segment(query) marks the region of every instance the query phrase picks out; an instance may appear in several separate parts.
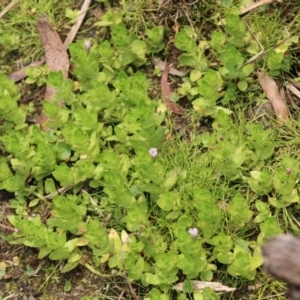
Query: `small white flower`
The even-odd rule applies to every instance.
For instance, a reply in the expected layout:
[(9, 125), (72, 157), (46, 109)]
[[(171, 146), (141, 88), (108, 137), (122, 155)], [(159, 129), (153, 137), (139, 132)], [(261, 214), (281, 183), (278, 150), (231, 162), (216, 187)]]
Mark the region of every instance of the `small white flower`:
[(198, 234), (198, 229), (196, 228), (190, 228), (188, 231), (189, 234), (190, 232), (190, 235), (194, 238), (196, 238)]
[(158, 154), (158, 149), (156, 148), (152, 148), (149, 150), (149, 154), (153, 157), (151, 158), (155, 158)]
[(89, 50), (91, 46), (91, 45), (90, 41), (86, 40), (84, 43), (85, 50), (88, 51), (89, 51)]

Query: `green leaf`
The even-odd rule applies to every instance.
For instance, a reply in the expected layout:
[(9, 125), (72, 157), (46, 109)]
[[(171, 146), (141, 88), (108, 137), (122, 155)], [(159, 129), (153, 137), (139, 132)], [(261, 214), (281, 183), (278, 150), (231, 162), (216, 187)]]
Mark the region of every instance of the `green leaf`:
[(283, 167), (279, 168), (278, 168), (273, 179), (273, 184), (276, 191), (278, 193), (282, 195), (290, 195), (295, 187), (296, 183), (296, 179), (294, 174), (289, 174), (291, 173), (287, 172), (287, 169)]
[(176, 184), (178, 177), (182, 170), (179, 168), (175, 168), (167, 174), (165, 179), (161, 186), (164, 190), (169, 190)]
[(234, 259), (233, 254), (232, 252), (227, 252), (229, 253), (218, 253), (217, 256), (217, 260), (221, 263), (226, 264), (230, 264), (232, 263)]
[(250, 174), (251, 178), (248, 178), (248, 182), (252, 190), (259, 194), (264, 193), (262, 194), (266, 194), (271, 190), (272, 186), (272, 174), (269, 172), (265, 170), (261, 171), (251, 171)]
[(276, 71), (281, 69), (282, 64), (284, 57), (284, 53), (278, 52), (277, 52), (273, 49), (272, 49), (268, 52), (267, 65), (269, 70), (272, 71)]
[(65, 283), (64, 287), (64, 291), (67, 292), (71, 291), (72, 287), (72, 285), (71, 281), (67, 280)]
[(229, 204), (228, 211), (230, 218), (233, 223), (235, 228), (238, 227), (240, 228), (244, 226), (251, 218), (253, 214), (253, 213), (249, 208), (249, 206), (247, 202), (243, 197), (241, 194), (236, 194)]
[(92, 249), (94, 255), (102, 255), (109, 252), (109, 239), (105, 229), (103, 228), (101, 223), (100, 220), (91, 218), (89, 222), (86, 226), (86, 232), (83, 233), (84, 236), (89, 242), (88, 246)]
[(197, 58), (195, 54), (196, 53), (183, 53), (185, 54), (181, 54), (178, 59), (181, 64), (185, 66), (189, 66), (192, 67), (196, 65), (197, 63)]
[(221, 0), (220, 4), (221, 2), (221, 6), (226, 7), (224, 8), (228, 8), (232, 5), (233, 1), (231, 0)]
[(242, 80), (238, 82), (238, 86), (239, 90), (244, 92), (245, 91), (246, 91), (248, 87), (248, 82), (246, 80)]
[[(238, 39), (242, 39), (244, 36), (246, 31), (246, 27), (245, 23), (241, 20), (239, 16), (234, 14), (230, 14), (225, 20), (226, 25), (225, 28), (228, 33)], [(229, 1), (227, 0), (222, 0), (225, 1)]]
[(176, 34), (175, 41), (174, 39), (174, 44), (176, 48), (182, 51), (187, 51), (185, 52), (193, 53), (197, 51), (197, 45), (195, 41), (194, 40), (194, 33), (192, 28), (188, 26), (184, 26), (182, 30)]
[[(220, 56), (220, 58), (224, 66), (228, 69), (229, 73), (230, 74), (234, 74), (234, 69), (239, 68), (241, 68), (244, 62), (244, 59), (240, 52), (232, 45), (228, 44), (227, 46), (226, 44), (224, 51)], [(232, 76), (230, 76), (230, 78), (235, 78)]]
[(150, 29), (147, 28), (146, 31), (146, 33), (150, 41), (154, 44), (160, 44), (158, 43), (162, 42), (164, 34), (164, 27), (160, 25), (161, 26), (156, 26)]
[(157, 201), (158, 206), (162, 209), (166, 211), (169, 211), (176, 207), (179, 200), (178, 197), (177, 193), (172, 192), (168, 192), (160, 195), (158, 200)]
[(87, 159), (82, 159), (80, 160), (79, 160), (74, 164), (73, 169), (74, 183), (76, 184), (80, 182), (82, 182), (89, 178), (92, 178), (95, 167), (93, 163)]
[(97, 128), (98, 116), (97, 112), (94, 110), (88, 110), (80, 106), (81, 107), (77, 107), (76, 110), (73, 115), (74, 115), (76, 121), (75, 123), (83, 129), (81, 130), (90, 130), (95, 129)]
[(261, 232), (257, 238), (258, 243), (261, 244), (261, 243), (266, 241), (270, 238), (274, 236), (278, 235), (282, 233), (282, 231), (280, 228), (276, 218), (272, 216), (265, 219), (264, 222), (260, 223), (259, 227)]
[(146, 283), (153, 285), (159, 285), (161, 282), (160, 277), (159, 279), (158, 275), (150, 273), (145, 273), (145, 279)]
[(6, 158), (4, 157), (0, 157), (0, 170), (1, 168), (0, 177), (0, 181), (4, 181), (5, 180), (9, 177), (12, 176), (12, 173), (6, 161)]
[(164, 33), (164, 27), (160, 25), (161, 26), (156, 26), (150, 29), (147, 28), (146, 30), (147, 38), (145, 41), (147, 44), (149, 49), (152, 53), (156, 53), (161, 51), (163, 49), (164, 45), (163, 41)]
[(78, 262), (72, 263), (67, 262), (69, 263), (65, 264), (65, 265), (61, 271), (62, 273), (66, 273), (74, 269), (78, 266)]
[(88, 134), (78, 126), (70, 123), (63, 130), (63, 134), (67, 143), (68, 143), (73, 150), (77, 151), (81, 154), (85, 154), (88, 152), (88, 148), (90, 143)]
[(116, 25), (122, 22), (122, 12), (116, 11), (112, 11), (108, 10), (105, 14), (101, 16), (101, 21), (100, 21), (94, 24), (97, 26), (107, 26)]
[(210, 43), (211, 47), (217, 51), (217, 52), (221, 52), (221, 50), (223, 50), (224, 45), (226, 41), (226, 34), (221, 31), (213, 31), (211, 36), (211, 40)]
[(71, 147), (67, 144), (64, 142), (58, 142), (55, 147), (55, 149), (59, 159), (65, 161), (69, 160), (71, 155)]
[(6, 274), (6, 269), (1, 266), (0, 267), (0, 279), (1, 281), (2, 277), (3, 279)]
[(69, 186), (73, 184), (74, 180), (73, 174), (73, 170), (66, 165), (68, 164), (62, 163), (61, 165), (57, 165), (55, 169), (52, 173), (52, 174), (56, 180), (58, 180), (63, 187)]

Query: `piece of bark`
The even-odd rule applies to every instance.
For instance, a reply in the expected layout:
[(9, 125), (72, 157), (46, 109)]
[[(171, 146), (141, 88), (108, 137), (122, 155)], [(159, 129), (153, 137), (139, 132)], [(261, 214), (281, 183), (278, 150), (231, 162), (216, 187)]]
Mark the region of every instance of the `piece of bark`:
[(172, 92), (168, 83), (168, 76), (169, 68), (169, 64), (167, 63), (162, 74), (161, 81), (161, 88), (162, 96), (168, 108), (174, 113), (178, 115), (182, 114), (182, 109), (178, 104), (171, 101), (170, 99)]
[(289, 112), (286, 101), (285, 100), (280, 93), (277, 85), (275, 81), (270, 77), (266, 74), (261, 72), (258, 72), (257, 74), (259, 82), (266, 96), (270, 102), (274, 111), (276, 115), (280, 120), (287, 121), (289, 118)]
[[(193, 290), (202, 291), (206, 288), (208, 287), (212, 289), (213, 291), (218, 292), (232, 292), (236, 290), (236, 288), (233, 288), (226, 286), (219, 282), (210, 282), (206, 281), (192, 280), (193, 288)], [(178, 283), (173, 287), (172, 288), (178, 291), (182, 291), (185, 289), (183, 288), (184, 284), (185, 283), (181, 282), (179, 283)]]
[(282, 235), (272, 238), (262, 246), (262, 252), (264, 260), (263, 267), (265, 271), (273, 276), (278, 279), (285, 281), (288, 285), (288, 293), (291, 300), (300, 300), (300, 240), (294, 236), (286, 234), (287, 235)]

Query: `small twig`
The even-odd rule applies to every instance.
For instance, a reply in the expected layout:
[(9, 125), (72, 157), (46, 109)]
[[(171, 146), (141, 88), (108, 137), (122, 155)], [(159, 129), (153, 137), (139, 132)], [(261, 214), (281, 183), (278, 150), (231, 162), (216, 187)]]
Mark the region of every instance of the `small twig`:
[(35, 199), (46, 200), (52, 199), (55, 196), (63, 194), (74, 187), (76, 185), (70, 185), (72, 186), (63, 187), (59, 189), (55, 192), (51, 194), (49, 194), (45, 196), (35, 192), (32, 194), (34, 195), (38, 198), (36, 198), (31, 201), (37, 200)]
[(19, 295), (19, 293), (18, 292), (14, 293), (2, 299), (5, 300), (6, 300), (18, 297)]
[(292, 218), (298, 226), (300, 229), (300, 224), (298, 220), (292, 215), (291, 216)]
[(104, 218), (103, 212), (98, 208), (97, 204), (93, 198), (87, 191), (83, 189), (82, 192), (87, 194), (89, 196), (90, 200), (90, 201), (92, 205), (98, 213), (98, 214), (102, 219), (103, 217), (102, 224), (102, 226), (105, 227), (107, 226), (108, 222), (110, 219), (112, 215), (113, 214), (107, 214), (107, 215), (104, 219), (103, 216)]
[(77, 20), (71, 29), (64, 43), (65, 47), (67, 48), (69, 44), (73, 41), (84, 19), (89, 8), (91, 1), (92, 0), (85, 0), (82, 6)]
[(263, 298), (260, 299), (263, 300), (275, 298), (278, 298), (278, 296), (283, 296), (287, 294), (285, 293), (279, 293), (281, 294), (272, 295), (263, 297)]
[(124, 293), (125, 293), (125, 289), (123, 289), (123, 290), (119, 296), (117, 300), (121, 300)]
[(130, 290), (132, 295), (135, 300), (139, 300), (138, 296), (136, 294), (131, 284), (131, 283), (125, 273), (124, 274), (125, 278)]
[(27, 66), (9, 75), (8, 74), (8, 78), (14, 81), (15, 82), (17, 82), (27, 77), (26, 70), (31, 67), (36, 67), (42, 65), (44, 62), (45, 64), (46, 58), (44, 57), (39, 61), (37, 61), (33, 62)]
[(19, 0), (13, 0), (10, 4), (5, 7), (0, 14), (0, 18), (4, 16)]
[(257, 8), (260, 6), (273, 3), (275, 2), (279, 2), (282, 3), (282, 0), (261, 0), (248, 6), (242, 9), (240, 15), (242, 15), (248, 13), (248, 12)]
[(1, 223), (0, 224), (0, 228), (1, 228), (5, 230), (13, 231), (14, 232), (18, 232), (18, 229), (5, 225)]
[(275, 49), (286, 42), (287, 41), (291, 38), (289, 35), (288, 37), (284, 39), (284, 40), (270, 48), (266, 50), (262, 51), (261, 51), (253, 57), (243, 64), (246, 65), (256, 60), (267, 53), (273, 49)]
[(97, 206), (97, 204), (93, 198), (86, 190), (82, 189), (82, 192), (88, 195), (91, 203), (92, 205), (98, 213), (99, 216), (102, 217), (103, 217), (103, 213)]
[(97, 275), (104, 278), (110, 278), (115, 276), (119, 274), (110, 275), (108, 274), (103, 274), (96, 270), (90, 265), (86, 263), (81, 263), (83, 262), (79, 263), (88, 269), (88, 270)]
[(38, 266), (36, 270), (34, 272), (34, 276), (36, 276), (44, 264), (46, 262), (42, 261)]
[(294, 85), (289, 83), (289, 84), (286, 85), (286, 88), (300, 99), (300, 92)]
[(73, 188), (76, 185), (70, 185), (72, 186), (63, 187), (59, 189), (54, 193), (53, 194), (49, 194), (43, 197), (43, 198), (47, 200), (51, 199), (55, 196), (61, 194), (62, 194)]

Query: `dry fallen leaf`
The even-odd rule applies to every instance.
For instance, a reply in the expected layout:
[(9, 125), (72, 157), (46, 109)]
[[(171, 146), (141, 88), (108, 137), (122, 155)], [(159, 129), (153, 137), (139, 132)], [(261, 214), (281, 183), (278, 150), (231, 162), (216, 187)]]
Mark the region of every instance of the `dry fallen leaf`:
[(37, 27), (40, 39), (41, 39), (45, 52), (46, 60), (49, 70), (54, 71), (62, 71), (64, 79), (68, 79), (69, 60), (66, 48), (62, 42), (59, 36), (47, 19), (46, 15), (43, 14), (39, 19), (37, 23)]
[[(72, 43), (84, 19), (89, 8), (91, 1), (92, 0), (85, 0), (81, 8), (80, 13), (76, 22), (72, 27), (64, 43), (65, 48), (68, 48), (69, 44)], [(19, 70), (15, 72), (8, 76), (8, 78), (16, 82), (17, 82), (27, 77), (27, 75), (25, 71), (25, 68), (38, 66), (44, 63), (46, 59), (44, 56), (41, 60), (42, 61), (37, 61), (32, 63), (26, 67)]]
[[(153, 58), (153, 63), (162, 71), (164, 71), (165, 67), (167, 63), (163, 61), (159, 58), (155, 57), (157, 58)], [(189, 72), (186, 72), (180, 71), (170, 66), (169, 67), (169, 74), (174, 75), (180, 77), (186, 76), (185, 75)]]
[(281, 95), (279, 91), (278, 87), (275, 81), (270, 77), (268, 75), (261, 72), (258, 72), (257, 74), (259, 82), (266, 96), (270, 102), (275, 113), (279, 119), (285, 121), (289, 119), (289, 113), (287, 105), (285, 100)]
[[(50, 71), (62, 71), (63, 76), (64, 80), (68, 78), (69, 64), (69, 59), (67, 51), (59, 36), (47, 19), (46, 15), (42, 15), (39, 19), (37, 23), (37, 29), (45, 51), (46, 63)], [(47, 85), (44, 97), (46, 100), (50, 101), (57, 92), (55, 88), (48, 86)], [(44, 130), (43, 123), (47, 122), (47, 117), (42, 113), (38, 122), (39, 122)]]
[[(214, 291), (219, 292), (231, 292), (235, 290), (237, 288), (231, 288), (227, 286), (224, 286), (222, 283), (218, 282), (210, 282), (204, 281), (192, 280), (193, 288), (193, 289), (198, 291), (202, 291), (204, 288), (209, 287)], [(178, 291), (183, 291), (183, 283), (178, 283), (172, 288)]]
[(171, 101), (170, 99), (172, 92), (168, 83), (168, 76), (169, 68), (169, 64), (167, 63), (162, 74), (161, 81), (161, 88), (162, 96), (168, 108), (174, 113), (180, 115), (178, 114), (182, 114), (182, 109), (178, 104)]

